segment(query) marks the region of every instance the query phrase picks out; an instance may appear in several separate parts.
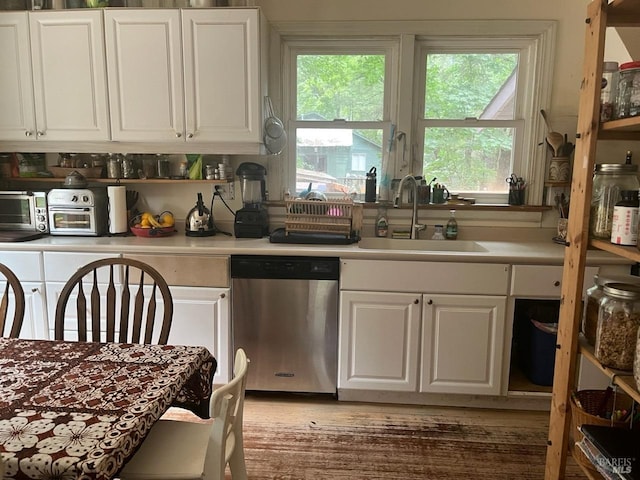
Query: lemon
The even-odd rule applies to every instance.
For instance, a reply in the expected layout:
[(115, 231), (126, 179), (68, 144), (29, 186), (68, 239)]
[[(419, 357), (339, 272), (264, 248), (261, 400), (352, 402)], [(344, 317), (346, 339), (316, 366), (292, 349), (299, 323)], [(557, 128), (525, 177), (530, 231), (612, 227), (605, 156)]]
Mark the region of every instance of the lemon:
[(160, 215), (159, 221), (162, 227), (170, 227), (174, 226), (175, 222), (175, 220), (171, 212), (165, 212)]

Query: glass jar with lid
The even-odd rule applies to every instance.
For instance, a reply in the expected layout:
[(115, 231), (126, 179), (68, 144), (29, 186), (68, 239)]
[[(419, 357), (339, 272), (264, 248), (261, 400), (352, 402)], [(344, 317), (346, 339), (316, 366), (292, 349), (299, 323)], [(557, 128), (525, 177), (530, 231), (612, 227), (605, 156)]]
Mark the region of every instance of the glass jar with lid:
[(624, 283), (640, 286), (640, 277), (631, 275), (613, 274), (603, 274), (599, 273), (594, 276), (594, 285), (586, 290), (586, 295), (583, 319), (582, 320), (582, 332), (590, 345), (595, 345), (597, 330), (599, 311), (599, 304), (604, 294), (603, 291), (604, 285), (608, 283)]
[(612, 231), (613, 213), (616, 203), (621, 200), (621, 190), (638, 190), (640, 186), (637, 174), (639, 168), (635, 165), (624, 163), (626, 164), (597, 164), (594, 171), (590, 220), (590, 233), (593, 238), (610, 240)]
[(606, 283), (603, 288), (603, 296), (600, 302), (599, 309), (598, 323), (595, 346), (595, 356), (603, 365), (613, 368), (628, 371), (633, 370), (638, 330), (640, 323), (640, 286), (623, 283)]
[(634, 61), (620, 64), (618, 83), (618, 89), (616, 101), (617, 113), (617, 118), (625, 118), (640, 115), (640, 62)]

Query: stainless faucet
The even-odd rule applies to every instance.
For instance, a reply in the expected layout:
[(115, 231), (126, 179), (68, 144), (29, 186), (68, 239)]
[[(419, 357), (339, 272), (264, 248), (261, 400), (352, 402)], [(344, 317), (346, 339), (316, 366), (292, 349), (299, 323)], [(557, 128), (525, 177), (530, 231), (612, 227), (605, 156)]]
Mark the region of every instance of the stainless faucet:
[(411, 223), (410, 239), (418, 239), (418, 232), (426, 229), (426, 225), (418, 224), (417, 210), (418, 188), (418, 183), (413, 175), (407, 175), (402, 178), (399, 184), (394, 201), (394, 208), (399, 208), (401, 200), (402, 191), (406, 181), (411, 180), (413, 183), (413, 207)]

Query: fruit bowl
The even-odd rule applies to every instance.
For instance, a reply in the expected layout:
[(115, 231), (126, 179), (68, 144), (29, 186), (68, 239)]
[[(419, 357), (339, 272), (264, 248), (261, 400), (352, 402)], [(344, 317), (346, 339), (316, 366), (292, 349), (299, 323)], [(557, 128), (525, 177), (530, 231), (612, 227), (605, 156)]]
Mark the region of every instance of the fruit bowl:
[(130, 220), (130, 229), (133, 234), (140, 237), (153, 238), (170, 236), (176, 232), (173, 214), (169, 211), (165, 211), (158, 215), (154, 215), (148, 212), (140, 213)]
[(165, 237), (175, 234), (176, 230), (173, 226), (169, 227), (156, 227), (146, 228), (131, 226), (130, 228), (132, 233), (138, 237), (153, 238)]

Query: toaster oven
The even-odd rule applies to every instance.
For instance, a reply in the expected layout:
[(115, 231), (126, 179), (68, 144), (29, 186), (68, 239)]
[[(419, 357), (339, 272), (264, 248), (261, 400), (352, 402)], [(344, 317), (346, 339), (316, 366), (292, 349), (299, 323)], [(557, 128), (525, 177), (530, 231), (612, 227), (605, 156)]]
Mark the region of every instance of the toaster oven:
[(0, 191), (0, 230), (5, 230), (46, 233), (49, 232), (47, 209), (47, 194), (43, 192), (19, 191)]
[(101, 188), (83, 189), (52, 189), (48, 195), (48, 210), (51, 235), (100, 236), (106, 234), (107, 224), (107, 198), (106, 189)]

